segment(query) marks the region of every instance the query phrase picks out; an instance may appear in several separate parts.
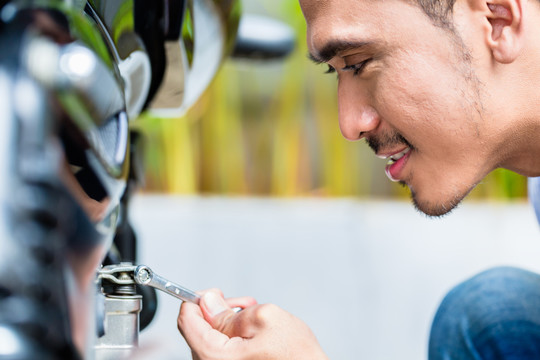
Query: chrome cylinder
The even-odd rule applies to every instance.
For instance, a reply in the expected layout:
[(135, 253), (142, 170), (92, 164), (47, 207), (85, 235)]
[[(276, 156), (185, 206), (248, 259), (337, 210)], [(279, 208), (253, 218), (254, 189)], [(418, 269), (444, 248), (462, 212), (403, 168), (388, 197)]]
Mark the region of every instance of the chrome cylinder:
[(138, 346), (139, 324), (139, 314), (142, 308), (142, 296), (138, 295), (106, 295), (104, 307), (105, 312), (104, 325), (104, 335), (98, 338), (95, 347), (95, 360), (112, 360), (127, 359)]

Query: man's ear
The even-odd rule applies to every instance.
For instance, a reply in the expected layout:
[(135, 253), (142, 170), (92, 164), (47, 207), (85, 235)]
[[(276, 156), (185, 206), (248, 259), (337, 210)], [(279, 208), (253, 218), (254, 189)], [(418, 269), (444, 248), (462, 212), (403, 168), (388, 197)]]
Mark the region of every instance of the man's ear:
[(487, 13), (486, 17), (490, 25), (485, 33), (488, 46), (491, 50), (494, 60), (500, 63), (507, 64), (512, 62), (518, 57), (523, 45), (523, 12), (521, 0), (489, 0), (487, 3)]

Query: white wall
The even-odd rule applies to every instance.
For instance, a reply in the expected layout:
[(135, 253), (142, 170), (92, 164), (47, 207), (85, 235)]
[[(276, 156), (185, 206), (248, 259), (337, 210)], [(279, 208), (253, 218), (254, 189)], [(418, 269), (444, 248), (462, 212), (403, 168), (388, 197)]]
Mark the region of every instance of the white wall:
[[(133, 203), (131, 215), (140, 239), (141, 262), (150, 266), (159, 274), (190, 288), (199, 289), (219, 286), (227, 296), (252, 295), (261, 303), (276, 303), (308, 323), (331, 359), (414, 360), (426, 358), (427, 339), (431, 319), (445, 292), (458, 282), (486, 268), (497, 265), (516, 265), (540, 272), (540, 242), (537, 224), (532, 211), (527, 204), (504, 205), (495, 203), (465, 204), (453, 214), (442, 219), (429, 219), (418, 213), (407, 203), (315, 199), (287, 200), (240, 198), (214, 198), (155, 196), (138, 196)], [(160, 307), (154, 323), (141, 334), (141, 347), (158, 359), (191, 359), (189, 351), (176, 329), (176, 318), (180, 301), (160, 293)]]

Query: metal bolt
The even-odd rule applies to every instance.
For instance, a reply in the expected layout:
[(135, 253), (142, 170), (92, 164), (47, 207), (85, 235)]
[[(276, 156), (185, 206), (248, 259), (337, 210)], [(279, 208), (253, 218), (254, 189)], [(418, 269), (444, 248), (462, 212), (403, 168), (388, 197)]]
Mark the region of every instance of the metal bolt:
[(140, 269), (137, 275), (138, 279), (139, 279), (140, 283), (145, 283), (150, 280), (150, 274), (148, 270), (144, 268), (143, 268), (141, 269)]

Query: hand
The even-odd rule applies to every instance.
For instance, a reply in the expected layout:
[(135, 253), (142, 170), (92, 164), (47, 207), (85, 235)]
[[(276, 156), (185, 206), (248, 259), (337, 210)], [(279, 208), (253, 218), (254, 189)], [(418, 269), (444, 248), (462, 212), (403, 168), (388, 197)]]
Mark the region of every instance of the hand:
[[(178, 327), (191, 349), (195, 360), (239, 360), (243, 359), (258, 360), (308, 360), (327, 359), (314, 335), (304, 322), (278, 307), (270, 304), (258, 305), (253, 298), (248, 297), (225, 299), (219, 290), (209, 290), (204, 293), (198, 306), (194, 304), (184, 302), (181, 307), (178, 319)], [(239, 306), (244, 309), (237, 314), (231, 309)]]

